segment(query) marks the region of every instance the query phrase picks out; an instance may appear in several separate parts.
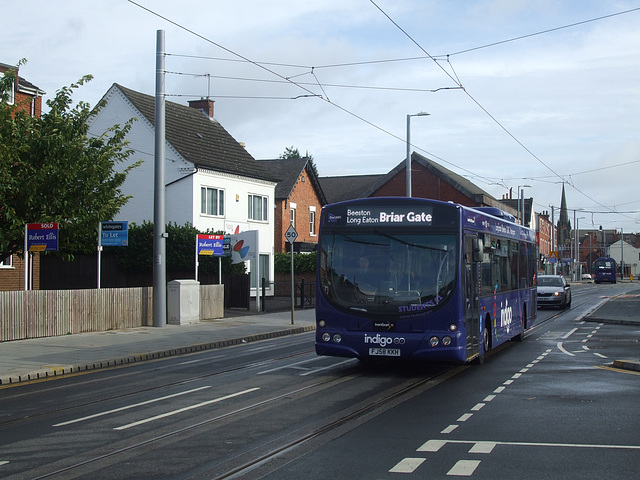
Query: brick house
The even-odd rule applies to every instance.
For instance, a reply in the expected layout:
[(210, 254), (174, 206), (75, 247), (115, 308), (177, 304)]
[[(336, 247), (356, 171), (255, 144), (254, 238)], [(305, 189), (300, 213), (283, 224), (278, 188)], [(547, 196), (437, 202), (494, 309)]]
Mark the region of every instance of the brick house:
[(538, 244), (539, 262), (538, 264), (539, 270), (543, 270), (547, 273), (552, 273), (552, 264), (549, 263), (550, 254), (553, 249), (552, 241), (555, 237), (554, 226), (550, 218), (549, 212), (547, 211), (535, 215), (537, 216), (537, 236)]
[[(515, 216), (517, 211), (499, 201), (467, 179), (449, 170), (413, 151), (411, 158), (412, 180), (412, 197), (426, 198), (453, 202), (472, 207), (497, 207)], [(334, 177), (321, 177), (320, 182), (330, 203), (349, 199), (386, 196), (406, 196), (406, 165), (404, 160), (386, 175), (373, 175)]]
[(276, 254), (290, 251), (290, 246), (284, 235), (288, 228), (293, 224), (298, 236), (293, 246), (296, 253), (314, 251), (317, 244), (317, 235), (321, 209), (327, 202), (323, 191), (308, 158), (291, 159), (263, 160), (258, 161), (269, 171), (279, 179), (275, 190), (274, 215), (275, 221), (274, 232), (274, 246)]
[[(0, 63), (0, 78), (10, 71), (15, 71), (17, 81), (12, 82), (12, 87), (8, 96), (8, 103), (13, 105), (18, 109), (26, 112), (31, 116), (39, 118), (42, 113), (42, 96), (46, 93), (39, 88), (18, 75), (18, 67)], [(25, 288), (24, 273), (24, 261), (16, 254), (0, 260), (0, 291), (22, 290)], [(33, 282), (31, 286), (34, 290), (39, 288), (39, 254), (32, 255), (32, 274)]]

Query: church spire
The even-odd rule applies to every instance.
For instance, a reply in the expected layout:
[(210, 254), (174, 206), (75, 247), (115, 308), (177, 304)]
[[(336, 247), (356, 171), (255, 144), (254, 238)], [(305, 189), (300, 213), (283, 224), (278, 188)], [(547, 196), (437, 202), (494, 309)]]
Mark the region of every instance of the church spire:
[(562, 194), (560, 210), (560, 221), (570, 225), (570, 224), (567, 207), (565, 191), (564, 183), (563, 182), (562, 190)]
[(564, 184), (563, 182), (561, 203), (560, 210), (560, 217), (557, 226), (557, 233), (558, 239), (557, 244), (560, 250), (565, 252), (563, 256), (569, 256), (568, 253), (570, 251), (571, 235), (571, 227), (568, 212)]

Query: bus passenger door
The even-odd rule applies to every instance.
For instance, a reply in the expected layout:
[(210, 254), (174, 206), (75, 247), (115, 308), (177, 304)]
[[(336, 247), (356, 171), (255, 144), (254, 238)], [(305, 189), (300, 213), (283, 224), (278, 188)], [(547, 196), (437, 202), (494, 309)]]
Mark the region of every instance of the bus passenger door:
[(480, 327), (479, 304), (479, 292), (480, 287), (478, 263), (474, 259), (475, 256), (473, 251), (476, 235), (464, 235), (464, 291), (463, 304), (465, 329), (467, 333), (466, 358), (469, 359), (479, 353)]

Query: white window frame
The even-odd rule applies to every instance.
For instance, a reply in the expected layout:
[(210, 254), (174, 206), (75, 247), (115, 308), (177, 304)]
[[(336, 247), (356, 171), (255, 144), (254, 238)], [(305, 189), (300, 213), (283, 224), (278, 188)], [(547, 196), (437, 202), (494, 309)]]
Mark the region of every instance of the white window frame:
[[(200, 211), (201, 215), (220, 217), (223, 217), (225, 214), (225, 193), (224, 189), (202, 185), (201, 188)], [(216, 205), (217, 207), (215, 213), (209, 213), (211, 205), (209, 191), (216, 191)]]
[[(15, 100), (15, 80), (12, 80), (11, 84), (11, 88), (9, 92), (8, 93), (7, 104), (12, 105), (14, 104)], [(0, 73), (0, 78), (4, 77), (4, 73)]]
[(290, 203), (290, 225), (294, 227), (295, 229), (296, 218), (297, 203)]
[(12, 258), (13, 258), (12, 255), (9, 255), (9, 256), (5, 258), (0, 261), (0, 269), (4, 268), (6, 269), (11, 268), (15, 268), (13, 267)]
[[(255, 194), (248, 194), (248, 219), (252, 221), (264, 222), (268, 222), (269, 217), (268, 212), (268, 197), (263, 195)], [(256, 207), (257, 205), (260, 211), (256, 212)], [(253, 205), (256, 201), (260, 202), (256, 205)]]
[(309, 230), (310, 236), (316, 237), (315, 223), (316, 207), (314, 206), (310, 206), (309, 209), (309, 219), (310, 217)]

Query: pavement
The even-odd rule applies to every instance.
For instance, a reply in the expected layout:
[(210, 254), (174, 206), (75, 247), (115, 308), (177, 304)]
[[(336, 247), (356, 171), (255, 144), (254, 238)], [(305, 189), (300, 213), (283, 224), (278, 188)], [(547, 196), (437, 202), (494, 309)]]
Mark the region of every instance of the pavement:
[(184, 325), (167, 325), (163, 327), (140, 327), (116, 330), (12, 341), (0, 343), (0, 386), (97, 369), (219, 348), (315, 330), (315, 309), (295, 310), (291, 325), (291, 311), (262, 313), (242, 311), (225, 311), (225, 318)]
[[(585, 321), (610, 324), (627, 325), (634, 325), (640, 327), (640, 290), (633, 290), (626, 293), (612, 297), (581, 319)], [(613, 367), (629, 370), (640, 371), (640, 357), (634, 356), (635, 357), (624, 359), (614, 360)]]
[[(295, 310), (292, 326), (290, 311), (263, 313), (240, 311), (225, 311), (225, 318), (184, 325), (169, 325), (162, 327), (141, 327), (119, 330), (30, 339), (0, 343), (0, 386), (97, 369), (213, 349), (315, 330), (315, 309)], [(636, 325), (640, 328), (640, 290), (635, 290), (622, 295), (611, 297), (580, 320), (602, 323)], [(629, 370), (640, 371), (640, 358), (628, 358), (614, 361), (612, 366)]]

